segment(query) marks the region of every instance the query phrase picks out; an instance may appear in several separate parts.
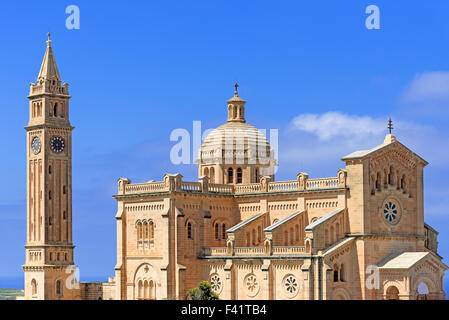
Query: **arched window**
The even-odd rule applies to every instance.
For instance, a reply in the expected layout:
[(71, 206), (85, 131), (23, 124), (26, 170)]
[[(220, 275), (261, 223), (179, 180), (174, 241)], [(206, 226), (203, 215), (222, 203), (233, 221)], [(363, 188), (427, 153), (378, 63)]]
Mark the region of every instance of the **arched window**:
[(223, 223), (222, 226), (222, 239), (226, 239), (226, 224)]
[(187, 235), (188, 239), (192, 239), (191, 240), (193, 239), (192, 224), (193, 223), (189, 222), (187, 224)]
[(252, 244), (253, 246), (256, 245), (256, 230), (254, 229), (252, 229)]
[(228, 168), (228, 183), (233, 183), (233, 168)]
[(139, 280), (138, 285), (138, 299), (143, 299), (143, 285), (142, 280)]
[(293, 245), (294, 241), (294, 232), (293, 228), (290, 228), (290, 245)]
[(149, 295), (149, 291), (148, 293), (149, 289), (148, 291), (149, 288), (147, 280), (144, 280), (144, 298), (145, 300), (148, 299)]
[(61, 296), (62, 296), (62, 291), (61, 280), (57, 280), (56, 283), (56, 295)]
[(295, 233), (296, 237), (295, 238), (298, 243), (299, 241), (299, 237), (300, 239), (299, 232), (299, 226), (297, 223), (295, 226)]
[(255, 183), (259, 183), (259, 170), (257, 167), (255, 170), (255, 180), (254, 178)]
[(211, 167), (210, 170), (210, 182), (213, 183), (215, 182), (215, 171), (213, 167)]
[(143, 238), (145, 241), (149, 239), (148, 232), (148, 224), (145, 220), (143, 223)]
[(31, 283), (32, 295), (36, 295), (37, 293), (37, 283), (35, 279), (32, 279)]
[(220, 239), (219, 234), (219, 225), (217, 222), (215, 225), (215, 239), (218, 240)]
[(393, 185), (394, 184), (393, 177), (394, 169), (393, 171), (393, 166), (390, 166), (388, 176), (388, 183), (389, 185)]
[(209, 174), (209, 170), (206, 166), (206, 168), (204, 168), (204, 176), (207, 176), (208, 178)]
[(139, 222), (137, 224), (137, 236), (138, 240), (142, 240), (143, 238), (143, 231), (142, 224), (143, 223)]
[(49, 169), (49, 174), (52, 174), (52, 168), (50, 164)]
[(149, 299), (151, 300), (155, 299), (155, 287), (154, 282), (155, 281), (151, 280), (149, 282)]
[(57, 117), (58, 105), (56, 102), (54, 105), (53, 112), (53, 116), (56, 117)]
[(386, 294), (386, 299), (389, 300), (399, 300), (399, 291), (397, 287), (393, 286), (392, 286), (388, 288)]
[(376, 189), (379, 190), (380, 190), (381, 180), (380, 172), (377, 172), (376, 181)]
[(52, 193), (50, 189), (49, 194), (49, 200), (52, 200)]
[(66, 194), (66, 187), (64, 184), (63, 189), (63, 194)]
[(258, 243), (261, 243), (262, 241), (262, 227), (260, 226), (258, 226)]
[(340, 281), (344, 282), (345, 280), (346, 282), (346, 278), (344, 264), (341, 264), (340, 269)]
[(334, 266), (333, 275), (333, 282), (338, 282), (339, 280), (339, 276), (338, 267), (336, 266)]
[(242, 183), (242, 170), (243, 169), (239, 168), (237, 170), (237, 181), (238, 185), (240, 183)]
[(149, 239), (152, 240), (154, 239), (154, 222), (150, 220), (149, 225)]

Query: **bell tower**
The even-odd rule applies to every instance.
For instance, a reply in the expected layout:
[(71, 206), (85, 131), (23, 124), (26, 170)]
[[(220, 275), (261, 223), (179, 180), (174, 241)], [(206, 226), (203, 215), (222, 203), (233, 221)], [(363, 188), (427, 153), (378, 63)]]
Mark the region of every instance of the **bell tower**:
[(47, 47), (36, 83), (30, 83), (29, 106), (29, 122), (26, 128), (27, 134), (27, 226), (26, 261), (23, 267), (25, 275), (25, 299), (75, 299), (78, 294), (74, 276), (75, 268), (73, 260), (72, 227), (72, 142), (71, 135), (73, 128), (69, 120), (69, 101), (70, 97), (67, 83), (62, 84), (51, 46), (50, 34), (48, 34)]

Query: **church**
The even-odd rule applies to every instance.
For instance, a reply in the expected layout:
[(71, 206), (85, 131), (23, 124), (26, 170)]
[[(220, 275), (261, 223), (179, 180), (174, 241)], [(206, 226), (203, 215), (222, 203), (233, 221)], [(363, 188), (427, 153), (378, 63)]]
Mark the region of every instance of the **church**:
[(36, 83), (30, 84), (29, 105), (29, 122), (27, 126), (27, 222), (26, 259), (23, 268), (25, 277), (25, 299), (68, 300), (142, 300), (187, 299), (189, 289), (196, 287), (201, 280), (207, 280), (220, 299), (243, 300), (383, 300), (444, 299), (443, 278), (447, 268), (438, 252), (437, 231), (424, 222), (423, 172), (427, 162), (404, 145), (391, 132), (391, 121), (385, 139), (371, 149), (356, 151), (341, 158), (343, 164), (334, 177), (313, 178), (301, 171), (289, 181), (275, 181), (274, 167), (278, 164), (269, 142), (259, 130), (246, 122), (245, 101), (239, 96), (236, 84), (234, 94), (227, 102), (227, 121), (207, 135), (198, 153), (198, 181), (185, 181), (181, 174), (161, 174), (162, 180), (134, 183), (126, 178), (118, 178), (116, 201), (117, 244), (117, 260), (114, 277), (103, 283), (75, 282), (73, 275), (75, 267), (72, 237), (72, 128), (69, 118), (69, 84), (62, 84), (49, 37), (45, 54)]

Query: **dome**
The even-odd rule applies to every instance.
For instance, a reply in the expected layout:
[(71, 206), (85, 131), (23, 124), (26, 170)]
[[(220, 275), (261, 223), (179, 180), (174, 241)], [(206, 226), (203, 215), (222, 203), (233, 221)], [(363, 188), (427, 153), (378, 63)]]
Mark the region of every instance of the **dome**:
[(245, 116), (245, 101), (238, 96), (237, 83), (235, 87), (234, 97), (228, 100), (228, 118), (226, 123), (213, 130), (205, 139), (199, 151), (198, 158), (198, 173), (199, 177), (206, 176), (211, 183), (225, 184), (258, 183), (261, 176), (268, 177), (274, 181), (274, 167), (278, 164), (274, 158), (274, 153), (264, 133), (253, 126), (246, 123)]
[(212, 131), (207, 137), (203, 143), (200, 150), (199, 159), (200, 163), (205, 164), (211, 164), (220, 163), (227, 164), (240, 163), (251, 164), (262, 163), (266, 164), (271, 157), (271, 147), (265, 135), (255, 127), (243, 122), (227, 122)]

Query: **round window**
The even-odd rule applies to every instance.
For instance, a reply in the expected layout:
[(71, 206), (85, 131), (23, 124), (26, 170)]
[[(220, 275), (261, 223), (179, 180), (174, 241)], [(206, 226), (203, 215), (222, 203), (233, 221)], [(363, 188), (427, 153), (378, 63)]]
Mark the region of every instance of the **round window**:
[(400, 221), (402, 212), (399, 204), (397, 200), (392, 199), (388, 199), (384, 202), (382, 210), (384, 220), (390, 225), (395, 225)]

